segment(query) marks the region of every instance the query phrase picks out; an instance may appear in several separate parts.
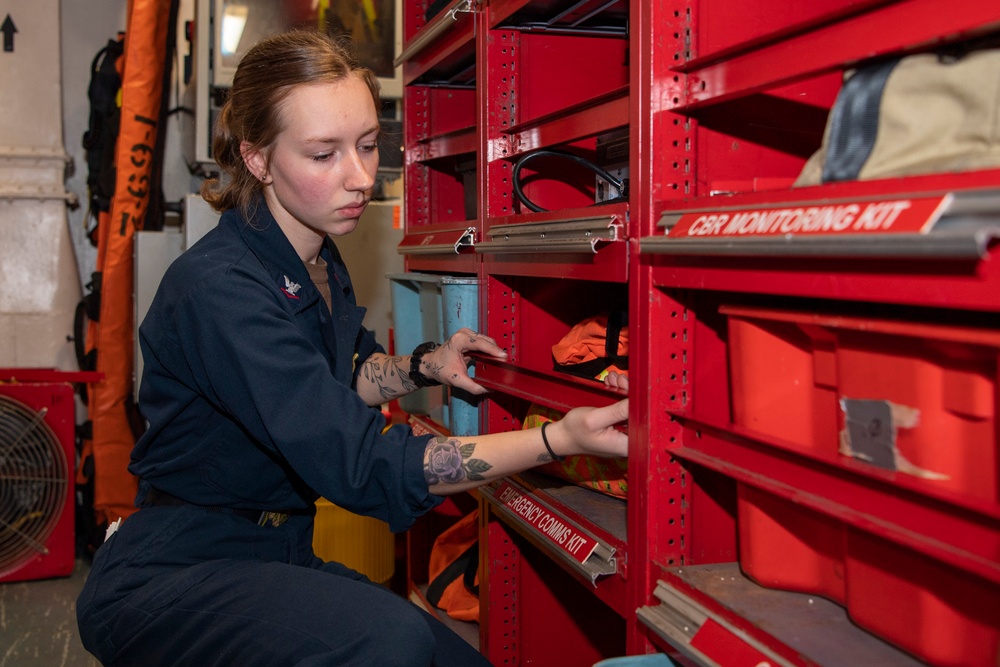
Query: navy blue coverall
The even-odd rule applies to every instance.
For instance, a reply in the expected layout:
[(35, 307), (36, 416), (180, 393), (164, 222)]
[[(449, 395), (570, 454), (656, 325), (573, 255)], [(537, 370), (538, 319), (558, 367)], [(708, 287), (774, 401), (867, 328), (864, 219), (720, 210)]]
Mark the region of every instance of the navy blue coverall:
[[(479, 653), (425, 612), (343, 565), (323, 562), (312, 552), (314, 502), (320, 495), (342, 508), (385, 520), (399, 532), (442, 500), (429, 492), (421, 464), (428, 436), (414, 436), (408, 428), (396, 425), (384, 433), (385, 417), (360, 399), (354, 388), (361, 362), (382, 349), (362, 324), (365, 310), (356, 305), (349, 276), (332, 240), (320, 252), (328, 266), (333, 305), (331, 314), (295, 251), (261, 200), (251, 225), (236, 211), (225, 212), (218, 226), (172, 264), (138, 333), (145, 362), (138, 404), (150, 427), (133, 449), (130, 471), (139, 477), (138, 512), (127, 518), (98, 551), (76, 609), (83, 644), (106, 665), (242, 665), (487, 665)], [(284, 524), (258, 526), (247, 511), (291, 511)], [(154, 494), (176, 502), (152, 502)]]

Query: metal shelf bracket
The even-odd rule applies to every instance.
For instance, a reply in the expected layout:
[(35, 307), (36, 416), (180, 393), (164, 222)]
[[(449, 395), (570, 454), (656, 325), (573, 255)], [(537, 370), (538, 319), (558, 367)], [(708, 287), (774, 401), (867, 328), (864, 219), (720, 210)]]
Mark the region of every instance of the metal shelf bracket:
[(479, 253), (578, 253), (597, 254), (599, 244), (615, 242), (623, 240), (623, 229), (616, 216), (596, 216), (582, 219), (578, 218), (540, 223), (528, 223), (494, 226), (488, 232), (490, 239), (477, 245), (475, 250)]
[(460, 254), (464, 248), (475, 248), (475, 227), (469, 227), (462, 231), (457, 239), (443, 243), (434, 243), (437, 234), (429, 234), (421, 238), (419, 243), (408, 244), (405, 242), (397, 247), (397, 252), (403, 255)]
[(508, 479), (481, 487), (480, 492), (499, 514), (520, 530), (533, 538), (559, 560), (587, 578), (595, 587), (600, 576), (614, 574), (617, 570), (615, 548), (605, 543), (524, 487)]
[(412, 59), (446, 32), (458, 21), (460, 13), (475, 13), (476, 0), (462, 0), (453, 7), (443, 12), (432, 20), (410, 43), (393, 62), (395, 68)]
[[(877, 201), (833, 201), (785, 203), (750, 209), (725, 208), (683, 212), (667, 211), (662, 214), (658, 226), (665, 235), (640, 239), (641, 254), (662, 254), (683, 256), (889, 258), (986, 259), (990, 245), (1000, 236), (1000, 191), (953, 192), (936, 198), (896, 196)], [(894, 215), (895, 229), (883, 223), (884, 230), (856, 232), (852, 226), (826, 233), (774, 233), (786, 226), (793, 227), (813, 211), (837, 211), (841, 221), (848, 215), (859, 221), (873, 207), (883, 207), (877, 213)]]

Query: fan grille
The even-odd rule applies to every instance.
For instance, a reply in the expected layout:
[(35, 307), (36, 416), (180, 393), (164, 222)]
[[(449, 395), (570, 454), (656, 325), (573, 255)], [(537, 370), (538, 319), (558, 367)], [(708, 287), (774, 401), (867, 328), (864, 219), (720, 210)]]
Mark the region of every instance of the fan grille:
[(0, 395), (0, 573), (9, 571), (38, 556), (47, 554), (46, 541), (56, 527), (64, 506), (68, 489), (68, 464), (65, 453), (56, 435), (45, 421), (46, 409), (34, 411), (15, 399)]

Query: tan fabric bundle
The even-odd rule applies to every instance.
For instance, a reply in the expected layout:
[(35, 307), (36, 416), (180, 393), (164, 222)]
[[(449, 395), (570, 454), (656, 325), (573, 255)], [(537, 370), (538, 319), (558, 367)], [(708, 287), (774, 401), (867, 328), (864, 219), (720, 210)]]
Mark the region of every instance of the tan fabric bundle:
[[(930, 53), (908, 56), (895, 61), (876, 63), (850, 72), (831, 112), (821, 149), (807, 161), (795, 185), (804, 186), (834, 181), (871, 179), (932, 173), (964, 171), (1000, 167), (1000, 48), (985, 48), (956, 54)], [(854, 77), (867, 77), (867, 82), (859, 78), (852, 87)]]

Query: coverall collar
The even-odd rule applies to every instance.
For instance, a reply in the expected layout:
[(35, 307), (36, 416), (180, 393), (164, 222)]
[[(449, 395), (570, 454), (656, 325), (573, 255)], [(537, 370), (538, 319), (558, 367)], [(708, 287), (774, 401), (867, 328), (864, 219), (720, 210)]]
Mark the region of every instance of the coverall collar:
[(221, 223), (234, 226), (247, 245), (267, 269), (274, 279), (280, 290), (293, 302), (295, 311), (299, 312), (312, 305), (321, 298), (319, 292), (315, 287), (304, 264), (269, 210), (263, 197), (259, 197), (255, 204), (255, 212), (251, 221), (247, 221), (237, 210), (229, 210), (223, 214)]

